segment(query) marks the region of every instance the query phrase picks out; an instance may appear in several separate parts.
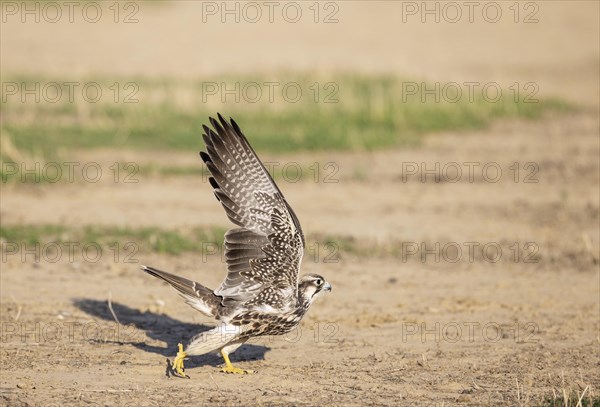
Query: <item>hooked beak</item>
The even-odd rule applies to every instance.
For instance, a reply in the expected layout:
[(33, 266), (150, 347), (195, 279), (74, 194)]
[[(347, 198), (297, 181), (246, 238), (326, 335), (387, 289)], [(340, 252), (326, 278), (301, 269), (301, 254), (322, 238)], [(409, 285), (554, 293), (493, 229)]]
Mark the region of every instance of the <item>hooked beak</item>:
[(328, 282), (323, 286), (323, 290), (325, 291), (329, 291), (328, 292), (332, 291), (332, 287)]

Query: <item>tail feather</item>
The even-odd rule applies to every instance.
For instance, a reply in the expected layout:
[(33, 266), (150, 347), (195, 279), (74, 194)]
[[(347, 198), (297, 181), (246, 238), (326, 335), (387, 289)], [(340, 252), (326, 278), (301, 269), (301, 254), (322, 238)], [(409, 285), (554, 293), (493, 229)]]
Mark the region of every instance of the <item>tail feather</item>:
[(190, 306), (207, 316), (216, 317), (221, 298), (215, 295), (213, 291), (198, 283), (179, 276), (150, 267), (144, 266), (140, 266), (143, 271), (168, 283), (175, 288)]

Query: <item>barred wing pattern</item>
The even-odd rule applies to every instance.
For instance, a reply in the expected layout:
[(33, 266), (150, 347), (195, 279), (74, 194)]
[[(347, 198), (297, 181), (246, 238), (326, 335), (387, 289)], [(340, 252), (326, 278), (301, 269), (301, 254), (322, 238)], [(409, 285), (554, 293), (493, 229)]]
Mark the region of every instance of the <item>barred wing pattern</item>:
[(244, 303), (259, 306), (283, 306), (286, 298), (297, 293), (299, 268), (304, 249), (304, 239), (298, 219), (268, 172), (233, 119), (228, 122), (219, 114), (219, 121), (209, 118), (214, 130), (204, 125), (204, 139), (207, 151), (200, 154), (212, 176), (209, 180), (229, 219), (239, 227), (228, 231), (225, 235), (225, 251), (228, 273), (221, 285), (213, 292), (223, 298), (222, 305), (228, 307)]

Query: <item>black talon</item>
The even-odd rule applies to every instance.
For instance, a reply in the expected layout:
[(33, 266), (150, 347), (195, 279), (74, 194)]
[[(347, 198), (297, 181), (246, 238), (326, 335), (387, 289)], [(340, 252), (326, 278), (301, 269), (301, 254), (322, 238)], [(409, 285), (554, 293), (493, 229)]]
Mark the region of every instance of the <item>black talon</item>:
[(170, 378), (171, 376), (171, 364), (169, 359), (167, 357), (166, 360), (166, 371), (165, 373), (167, 378)]

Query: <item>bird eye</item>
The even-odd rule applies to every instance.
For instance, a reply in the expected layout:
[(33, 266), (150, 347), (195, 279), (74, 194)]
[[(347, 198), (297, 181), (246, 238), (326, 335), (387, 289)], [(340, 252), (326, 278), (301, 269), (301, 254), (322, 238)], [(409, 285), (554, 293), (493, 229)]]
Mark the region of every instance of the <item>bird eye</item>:
[(320, 286), (322, 284), (322, 280), (320, 279), (316, 279), (315, 281), (318, 286)]

